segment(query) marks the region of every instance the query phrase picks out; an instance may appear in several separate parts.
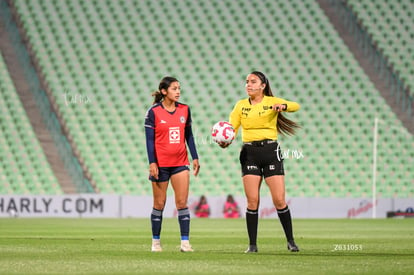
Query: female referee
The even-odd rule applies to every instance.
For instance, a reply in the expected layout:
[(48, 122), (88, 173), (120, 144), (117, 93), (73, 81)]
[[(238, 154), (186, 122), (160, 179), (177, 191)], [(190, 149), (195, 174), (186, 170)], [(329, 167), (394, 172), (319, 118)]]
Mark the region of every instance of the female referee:
[[(243, 145), (240, 154), (240, 159), (244, 189), (247, 200), (246, 222), (249, 239), (249, 248), (244, 252), (249, 253), (258, 252), (257, 243), (258, 211), (260, 199), (260, 188), (263, 177), (270, 190), (273, 203), (276, 209), (287, 239), (287, 249), (293, 252), (298, 252), (299, 248), (294, 241), (290, 211), (285, 200), (285, 189), (283, 160), (279, 145), (277, 141), (278, 133), (292, 135), (300, 125), (286, 118), (281, 112), (295, 112), (301, 107), (298, 103), (278, 98), (273, 96), (268, 79), (262, 72), (254, 71), (247, 76), (245, 88), (249, 97), (238, 101), (230, 115), (229, 121), (236, 131), (242, 126), (242, 137)], [(218, 144), (224, 148), (230, 144)]]
[(152, 235), (153, 233), (151, 251), (156, 252), (162, 252), (160, 237), (162, 222), (163, 211), (166, 201), (168, 182), (171, 181), (175, 196), (175, 202), (178, 213), (178, 219), (181, 235), (181, 243), (180, 250), (183, 252), (192, 252), (193, 250), (189, 242), (190, 218), (190, 213), (187, 204), (189, 189), (189, 162), (187, 154), (186, 142), (189, 148), (193, 162), (193, 174), (197, 176), (200, 168), (198, 157), (191, 126), (191, 114), (189, 106), (178, 102), (180, 95), (180, 82), (175, 78), (166, 76), (161, 80), (158, 91), (153, 93), (154, 99), (154, 103), (147, 112), (145, 118), (145, 128), (147, 152), (149, 163), (149, 178), (152, 182), (153, 198), (153, 209), (151, 215)]

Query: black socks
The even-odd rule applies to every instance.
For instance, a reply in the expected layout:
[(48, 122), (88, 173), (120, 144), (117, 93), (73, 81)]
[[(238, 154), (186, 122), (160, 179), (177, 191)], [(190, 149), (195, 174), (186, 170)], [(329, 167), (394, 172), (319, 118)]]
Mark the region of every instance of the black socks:
[(246, 212), (246, 222), (249, 239), (249, 244), (252, 245), (256, 245), (257, 238), (258, 218), (258, 210), (253, 210), (247, 209)]
[(277, 209), (278, 216), (283, 228), (287, 241), (293, 241), (293, 233), (291, 215), (288, 206), (284, 207), (286, 208), (281, 209)]

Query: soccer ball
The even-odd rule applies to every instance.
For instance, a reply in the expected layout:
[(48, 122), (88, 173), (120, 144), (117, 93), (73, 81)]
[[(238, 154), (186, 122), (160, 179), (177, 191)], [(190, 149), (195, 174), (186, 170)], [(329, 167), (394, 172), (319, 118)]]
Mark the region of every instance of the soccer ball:
[(211, 133), (213, 141), (217, 143), (227, 143), (229, 144), (234, 140), (235, 136), (235, 132), (233, 126), (229, 122), (223, 121), (218, 121), (212, 128), (212, 129)]

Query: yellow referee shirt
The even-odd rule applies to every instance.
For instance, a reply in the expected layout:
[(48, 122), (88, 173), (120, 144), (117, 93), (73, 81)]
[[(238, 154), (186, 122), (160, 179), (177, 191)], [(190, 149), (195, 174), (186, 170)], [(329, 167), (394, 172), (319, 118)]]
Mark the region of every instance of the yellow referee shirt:
[(274, 104), (286, 104), (287, 106), (286, 112), (294, 112), (299, 110), (300, 106), (298, 103), (271, 96), (264, 96), (262, 102), (254, 105), (250, 105), (249, 98), (243, 99), (237, 102), (229, 117), (229, 121), (233, 126), (237, 134), (237, 132), (240, 126), (242, 126), (242, 142), (248, 142), (257, 141), (266, 139), (277, 140), (278, 135), (276, 126), (278, 113), (271, 109)]

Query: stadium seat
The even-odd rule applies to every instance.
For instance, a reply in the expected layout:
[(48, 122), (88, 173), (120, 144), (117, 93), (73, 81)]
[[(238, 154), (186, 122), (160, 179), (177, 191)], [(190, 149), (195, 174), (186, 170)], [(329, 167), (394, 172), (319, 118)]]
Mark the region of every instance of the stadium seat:
[[(352, 0), (347, 2), (368, 33), (369, 33), (377, 46), (382, 52), (379, 54), (383, 54), (389, 63), (387, 65), (392, 66), (394, 70), (398, 72), (405, 85), (412, 86), (414, 80), (406, 73), (407, 64), (409, 69), (414, 59), (410, 53), (411, 49), (408, 45), (412, 44), (414, 35), (410, 26), (414, 15), (410, 11), (414, 9), (414, 3), (411, 1), (397, 1), (375, 2), (361, 2)], [(403, 62), (408, 60), (408, 63)]]
[[(290, 169), (286, 175), (287, 189), (290, 196), (351, 197), (369, 196), (369, 190), (362, 188), (371, 175), (373, 119), (377, 116), (386, 123), (395, 122), (396, 118), (384, 103), (316, 2), (299, 0), (287, 1), (258, 1), (251, 8), (268, 20), (256, 20), (244, 10), (249, 1), (234, 2), (214, 0), (210, 3), (179, 0), (173, 1), (108, 1), (55, 1), (50, 5), (38, 2), (16, 1), (14, 5), (29, 34), (29, 43), (35, 50), (35, 57), (43, 72), (47, 83), (57, 100), (57, 105), (84, 160), (102, 193), (152, 194), (146, 175), (147, 168), (143, 122), (145, 113), (152, 103), (151, 92), (157, 88), (159, 80), (165, 75), (175, 75), (182, 81), (182, 101), (191, 106), (194, 132), (203, 169), (190, 188), (195, 195), (243, 194), (238, 161), (240, 139), (224, 151), (210, 141), (210, 128), (217, 121), (226, 120), (236, 101), (246, 96), (243, 79), (250, 70), (263, 70), (270, 80), (275, 95), (301, 103), (302, 111), (288, 116), (300, 122), (303, 128), (293, 137), (280, 139), (286, 149), (303, 151), (305, 159), (286, 158), (285, 165)], [(74, 94), (90, 96), (91, 104), (65, 104), (61, 94), (68, 86)], [(398, 196), (412, 196), (413, 190), (405, 180), (413, 177), (412, 171), (390, 166), (395, 175), (407, 189)], [(167, 22), (159, 18), (166, 8), (178, 14)], [(413, 137), (399, 141), (402, 145), (393, 149), (411, 148)], [(365, 108), (359, 112), (350, 112), (347, 106), (354, 103)], [(409, 162), (412, 158), (409, 152), (403, 152), (400, 158)], [(383, 196), (394, 197), (395, 190), (385, 190)], [(380, 148), (379, 155), (390, 153), (386, 148)], [(387, 160), (381, 157), (380, 165), (387, 165)], [(315, 110), (310, 103), (323, 107)], [(394, 125), (406, 131), (397, 121)], [(385, 137), (386, 133), (381, 131), (380, 136)], [(346, 171), (354, 171), (345, 177)]]
[(0, 55), (0, 108), (2, 111), (2, 116), (0, 120), (0, 159), (5, 160), (0, 163), (0, 194), (61, 194), (62, 191), (47, 161), (43, 151), (34, 133), (26, 114), (20, 101), (3, 59), (2, 55)]

